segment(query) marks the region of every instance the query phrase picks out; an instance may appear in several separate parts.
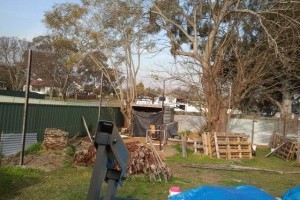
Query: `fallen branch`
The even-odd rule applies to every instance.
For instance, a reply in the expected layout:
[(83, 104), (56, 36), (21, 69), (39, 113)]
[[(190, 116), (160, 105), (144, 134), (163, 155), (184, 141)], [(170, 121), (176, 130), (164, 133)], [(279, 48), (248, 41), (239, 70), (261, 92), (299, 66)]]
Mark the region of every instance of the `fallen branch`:
[(89, 138), (92, 143), (93, 143), (93, 141), (90, 133), (88, 128), (84, 117), (82, 115), (82, 120), (87, 133), (88, 133)]
[(184, 164), (183, 167), (194, 168), (208, 169), (217, 170), (218, 170), (237, 171), (242, 172), (254, 171), (259, 172), (273, 173), (282, 174), (300, 174), (300, 171), (292, 171), (290, 172), (278, 170), (264, 169), (251, 167), (247, 167), (234, 165), (210, 165), (192, 164)]

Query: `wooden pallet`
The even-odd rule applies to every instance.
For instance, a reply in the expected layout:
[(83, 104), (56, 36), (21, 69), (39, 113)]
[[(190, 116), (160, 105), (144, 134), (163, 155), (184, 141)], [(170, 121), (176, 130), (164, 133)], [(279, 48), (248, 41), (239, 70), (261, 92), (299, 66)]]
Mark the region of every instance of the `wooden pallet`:
[(230, 134), (226, 135), (217, 135), (217, 141), (219, 152), (220, 158), (229, 159), (229, 160), (233, 159), (237, 159), (252, 158), (252, 152), (251, 145), (248, 138), (245, 134)]
[(212, 157), (213, 155), (213, 151), (215, 144), (214, 145), (214, 140), (209, 132), (206, 132), (202, 134), (202, 138), (203, 148), (204, 155), (206, 155)]
[(204, 155), (209, 155), (207, 156), (221, 158), (230, 160), (233, 159), (241, 159), (248, 158), (246, 159), (252, 158), (252, 150), (251, 145), (249, 141), (249, 137), (244, 134), (238, 133), (227, 133), (229, 134), (221, 133), (223, 134), (215, 133), (204, 133), (202, 136), (203, 143), (203, 147)]
[(293, 160), (297, 157), (295, 157), (297, 149), (297, 143), (293, 141), (289, 140), (287, 140), (277, 151), (276, 149), (275, 155), (280, 158), (286, 160)]
[(276, 149), (275, 153), (273, 154), (280, 158), (286, 160), (294, 160), (295, 158), (296, 153), (297, 149), (297, 141), (283, 137), (282, 135), (276, 134), (274, 133), (272, 136), (271, 142), (270, 143), (270, 147)]
[(276, 148), (285, 142), (285, 140), (283, 136), (275, 133), (274, 132), (270, 141), (269, 147), (272, 148)]
[(194, 153), (197, 153), (203, 155), (204, 153), (203, 143), (201, 138), (197, 139), (194, 139), (193, 141)]

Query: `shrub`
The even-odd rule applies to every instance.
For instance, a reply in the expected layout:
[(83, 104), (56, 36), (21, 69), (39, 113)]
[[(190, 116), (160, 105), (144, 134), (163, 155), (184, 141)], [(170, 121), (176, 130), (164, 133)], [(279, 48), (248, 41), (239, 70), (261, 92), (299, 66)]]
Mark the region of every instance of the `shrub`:
[(25, 151), (25, 155), (30, 154), (38, 154), (39, 152), (42, 148), (42, 144), (41, 142), (37, 142), (37, 143), (30, 145)]
[(182, 137), (186, 135), (187, 136), (188, 136), (193, 132), (187, 129), (184, 130), (179, 132), (179, 135)]

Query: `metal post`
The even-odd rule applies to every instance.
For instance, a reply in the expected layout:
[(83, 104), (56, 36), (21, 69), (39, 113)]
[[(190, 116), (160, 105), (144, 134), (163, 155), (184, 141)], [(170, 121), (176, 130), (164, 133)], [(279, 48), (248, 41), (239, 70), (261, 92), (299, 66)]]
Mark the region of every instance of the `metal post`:
[(165, 80), (163, 80), (163, 93), (162, 106), (162, 110), (164, 113), (164, 108), (165, 94)]
[(118, 183), (116, 180), (108, 180), (107, 191), (104, 197), (104, 200), (111, 200), (115, 199), (114, 197), (116, 193), (117, 189)]
[(298, 138), (297, 139), (298, 145), (297, 150), (298, 148), (296, 155), (297, 153), (297, 162), (300, 163), (300, 129), (299, 124), (300, 126), (299, 121), (300, 123), (300, 117), (298, 117), (297, 124), (297, 125)]
[(253, 117), (252, 125), (252, 129), (251, 140), (251, 146), (253, 146), (254, 140), (254, 130), (255, 126), (254, 125), (256, 121), (255, 122), (255, 117)]
[[(162, 107), (162, 111), (163, 113), (162, 118), (162, 122), (164, 125), (164, 116), (165, 110), (164, 106), (165, 96), (165, 80), (163, 80), (163, 92)], [(161, 127), (160, 125), (159, 140), (159, 148), (161, 152), (162, 150), (162, 144), (161, 146), (162, 140), (162, 129), (163, 125)]]
[(20, 160), (19, 164), (22, 166), (24, 162), (24, 156), (25, 142), (26, 134), (27, 116), (27, 111), (29, 96), (30, 78), (31, 70), (32, 52), (32, 50), (29, 50), (28, 53), (28, 57), (27, 74), (26, 88), (25, 97), (25, 101), (23, 115), (22, 133), (21, 149)]
[(98, 117), (98, 121), (100, 121), (101, 117), (101, 111), (102, 97), (103, 82), (103, 71), (101, 74), (101, 83), (99, 97), (99, 104)]
[(229, 113), (226, 114), (228, 114), (228, 118), (227, 121), (228, 119), (227, 124), (227, 130), (228, 134), (230, 131), (229, 126), (230, 128), (230, 124), (231, 110), (232, 112), (231, 107), (231, 97), (232, 89), (230, 84), (229, 91), (229, 101), (228, 105), (229, 103), (228, 110), (229, 108)]

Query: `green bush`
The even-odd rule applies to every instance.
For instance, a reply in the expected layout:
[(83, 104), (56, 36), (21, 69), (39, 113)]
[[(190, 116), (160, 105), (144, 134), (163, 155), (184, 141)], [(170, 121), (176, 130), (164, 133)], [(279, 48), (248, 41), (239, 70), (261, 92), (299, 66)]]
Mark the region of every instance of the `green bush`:
[(25, 151), (25, 155), (30, 154), (38, 154), (42, 148), (42, 144), (41, 142), (37, 142), (37, 143), (30, 145)]
[(185, 134), (188, 136), (192, 133), (192, 132), (193, 131), (187, 129), (180, 131), (179, 134), (182, 138)]

